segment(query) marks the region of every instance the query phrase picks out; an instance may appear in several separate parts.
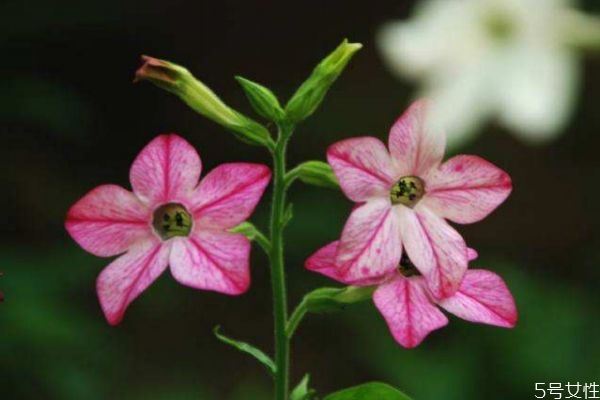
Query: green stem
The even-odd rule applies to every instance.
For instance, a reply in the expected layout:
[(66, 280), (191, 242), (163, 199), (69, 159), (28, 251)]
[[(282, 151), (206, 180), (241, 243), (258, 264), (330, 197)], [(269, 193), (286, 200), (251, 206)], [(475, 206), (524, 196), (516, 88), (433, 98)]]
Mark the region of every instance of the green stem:
[(289, 319), (286, 328), (286, 334), (289, 341), (292, 338), (298, 326), (306, 314), (308, 310), (307, 311), (306, 302), (304, 298), (301, 303), (295, 309)]
[(276, 373), (275, 378), (275, 400), (286, 400), (288, 396), (289, 378), (289, 340), (286, 333), (287, 315), (287, 299), (283, 252), (283, 233), (285, 225), (284, 219), (286, 190), (285, 183), (286, 163), (285, 158), (288, 139), (291, 134), (292, 128), (287, 126), (279, 126), (279, 136), (273, 151), (273, 196), (270, 232), (271, 236), (271, 249), (270, 254), (272, 287), (274, 308), (275, 354)]

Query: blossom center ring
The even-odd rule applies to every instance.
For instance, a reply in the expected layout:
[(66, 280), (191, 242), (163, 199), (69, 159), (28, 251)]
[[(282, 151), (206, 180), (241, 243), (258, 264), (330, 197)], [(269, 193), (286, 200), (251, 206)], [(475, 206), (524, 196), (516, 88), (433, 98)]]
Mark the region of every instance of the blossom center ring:
[(192, 218), (190, 214), (182, 204), (176, 203), (168, 203), (159, 207), (154, 211), (152, 224), (155, 231), (163, 240), (167, 240), (173, 237), (180, 236), (188, 236), (192, 227)]

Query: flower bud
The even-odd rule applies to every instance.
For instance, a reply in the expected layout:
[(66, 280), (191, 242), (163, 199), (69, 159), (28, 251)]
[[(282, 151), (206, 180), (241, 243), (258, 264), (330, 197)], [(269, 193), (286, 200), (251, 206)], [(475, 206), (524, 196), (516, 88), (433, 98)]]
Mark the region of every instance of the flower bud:
[(240, 84), (244, 90), (249, 101), (256, 112), (263, 117), (269, 120), (276, 122), (281, 121), (286, 114), (280, 105), (278, 100), (271, 90), (257, 83), (251, 81), (240, 76), (236, 76), (236, 79)]
[(311, 160), (303, 163), (299, 165), (290, 172), (296, 178), (307, 184), (334, 189), (339, 189), (339, 183), (330, 165), (324, 162)]
[(147, 80), (155, 85), (176, 95), (198, 113), (233, 131), (239, 139), (251, 144), (269, 146), (272, 140), (268, 131), (265, 127), (229, 107), (209, 88), (191, 74), (186, 68), (167, 61), (146, 56), (142, 56), (143, 64), (136, 72), (134, 82)]
[(289, 121), (295, 123), (304, 120), (313, 113), (322, 101), (329, 88), (338, 77), (354, 54), (363, 46), (359, 43), (349, 43), (345, 39), (333, 52), (320, 62), (309, 77), (299, 88), (286, 105), (286, 113)]

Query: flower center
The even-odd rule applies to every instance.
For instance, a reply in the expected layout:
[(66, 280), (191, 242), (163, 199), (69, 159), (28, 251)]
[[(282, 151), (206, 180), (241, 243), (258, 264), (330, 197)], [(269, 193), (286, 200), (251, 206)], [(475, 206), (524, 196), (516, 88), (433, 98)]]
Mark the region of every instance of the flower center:
[(492, 12), (491, 12), (486, 16), (484, 20), (485, 28), (490, 36), (494, 39), (501, 42), (506, 40), (510, 38), (513, 34), (515, 30), (514, 22), (507, 13), (506, 11), (497, 10)]
[(158, 235), (164, 240), (166, 240), (176, 236), (188, 236), (192, 227), (192, 220), (191, 216), (184, 206), (178, 203), (168, 203), (159, 207), (154, 211), (153, 218), (153, 226)]
[(414, 176), (406, 176), (399, 179), (392, 187), (390, 194), (390, 199), (393, 205), (402, 204), (411, 208), (415, 206), (425, 193), (425, 188), (423, 180), (421, 178)]
[(408, 277), (414, 276), (421, 275), (405, 252), (402, 255), (398, 268), (399, 271), (403, 276)]

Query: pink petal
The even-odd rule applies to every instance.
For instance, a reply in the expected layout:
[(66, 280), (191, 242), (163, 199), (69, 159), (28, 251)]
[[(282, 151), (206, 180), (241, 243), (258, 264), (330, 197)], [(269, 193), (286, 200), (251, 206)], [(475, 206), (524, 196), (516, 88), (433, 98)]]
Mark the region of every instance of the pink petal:
[(232, 295), (237, 295), (246, 291), (250, 284), (249, 259), (250, 243), (244, 235), (218, 231), (196, 230), (193, 235), (187, 238), (178, 238), (174, 240), (170, 258), (171, 273), (178, 282), (197, 289), (209, 290)]
[(448, 311), (468, 321), (488, 324), (497, 326), (510, 328), (515, 326), (518, 317), (515, 302), (509, 290), (503, 280), (499, 276), (492, 272), (485, 270), (468, 270), (458, 292), (454, 295), (439, 302), (439, 305)]
[(444, 326), (448, 323), (448, 319), (432, 302), (428, 296), (421, 277), (405, 278), (398, 274), (395, 278), (378, 287), (373, 296), (374, 303), (385, 319), (392, 335), (398, 343), (407, 348), (412, 348), (420, 344), (429, 333)]
[(511, 179), (507, 173), (485, 160), (476, 156), (461, 155), (452, 158), (440, 166), (438, 170), (431, 174), (426, 187), (427, 193), (422, 200), (429, 208), (442, 217), (458, 223), (471, 223), (481, 220), (489, 214), (507, 198), (512, 189)]
[(191, 209), (197, 223), (203, 226), (211, 226), (225, 229), (230, 228), (242, 222), (248, 218), (256, 206), (269, 182), (271, 175), (269, 168), (261, 164), (243, 163), (231, 163), (220, 165), (208, 173), (203, 179), (191, 197)]
[(401, 257), (402, 247), (399, 234), (398, 221), (396, 215), (392, 212), (392, 208), (388, 199), (374, 199), (353, 210), (345, 226), (341, 238), (336, 259), (336, 263), (344, 280), (358, 283), (366, 280), (371, 281), (396, 269)]
[(167, 267), (170, 248), (169, 244), (162, 244), (156, 239), (152, 238), (138, 243), (126, 253), (115, 260), (102, 271), (97, 280), (97, 293), (106, 318), (111, 325), (116, 325), (121, 321), (128, 305), (156, 279)]
[(358, 137), (344, 140), (331, 145), (327, 152), (327, 158), (339, 181), (342, 189), (348, 198), (356, 202), (362, 202), (377, 196), (388, 196), (394, 179), (391, 160), (384, 144), (375, 137)]
[(475, 249), (469, 248), (467, 248), (467, 259), (468, 261), (472, 261), (478, 258), (478, 253)]
[(445, 135), (443, 131), (434, 128), (427, 119), (428, 106), (426, 101), (420, 100), (413, 103), (392, 126), (389, 136), (389, 147), (391, 155), (396, 165), (398, 177), (411, 175), (425, 177), (429, 171), (440, 163), (443, 157), (445, 148)]
[(130, 179), (134, 192), (140, 199), (149, 204), (154, 205), (161, 203), (177, 201), (184, 201), (197, 184), (201, 171), (201, 160), (195, 149), (185, 140), (175, 134), (159, 135), (153, 140), (138, 154), (130, 170)]
[(126, 251), (134, 242), (151, 235), (150, 221), (151, 219), (150, 210), (143, 204), (130, 192), (116, 185), (102, 185), (89, 192), (69, 209), (65, 224), (68, 232), (79, 245), (87, 251), (98, 256), (112, 256)]
[(305, 267), (309, 270), (317, 272), (342, 283), (349, 284), (352, 283), (345, 280), (341, 275), (338, 268), (336, 266), (335, 262), (339, 241), (335, 241), (323, 247), (308, 258), (305, 263)]
[(456, 292), (467, 268), (467, 248), (463, 239), (458, 232), (451, 227), (448, 223), (424, 207), (418, 205), (414, 211), (404, 206), (395, 207), (400, 223), (401, 237), (407, 253), (409, 257), (418, 270), (423, 274), (427, 281), (428, 286), (433, 295), (438, 299), (450, 296)]

